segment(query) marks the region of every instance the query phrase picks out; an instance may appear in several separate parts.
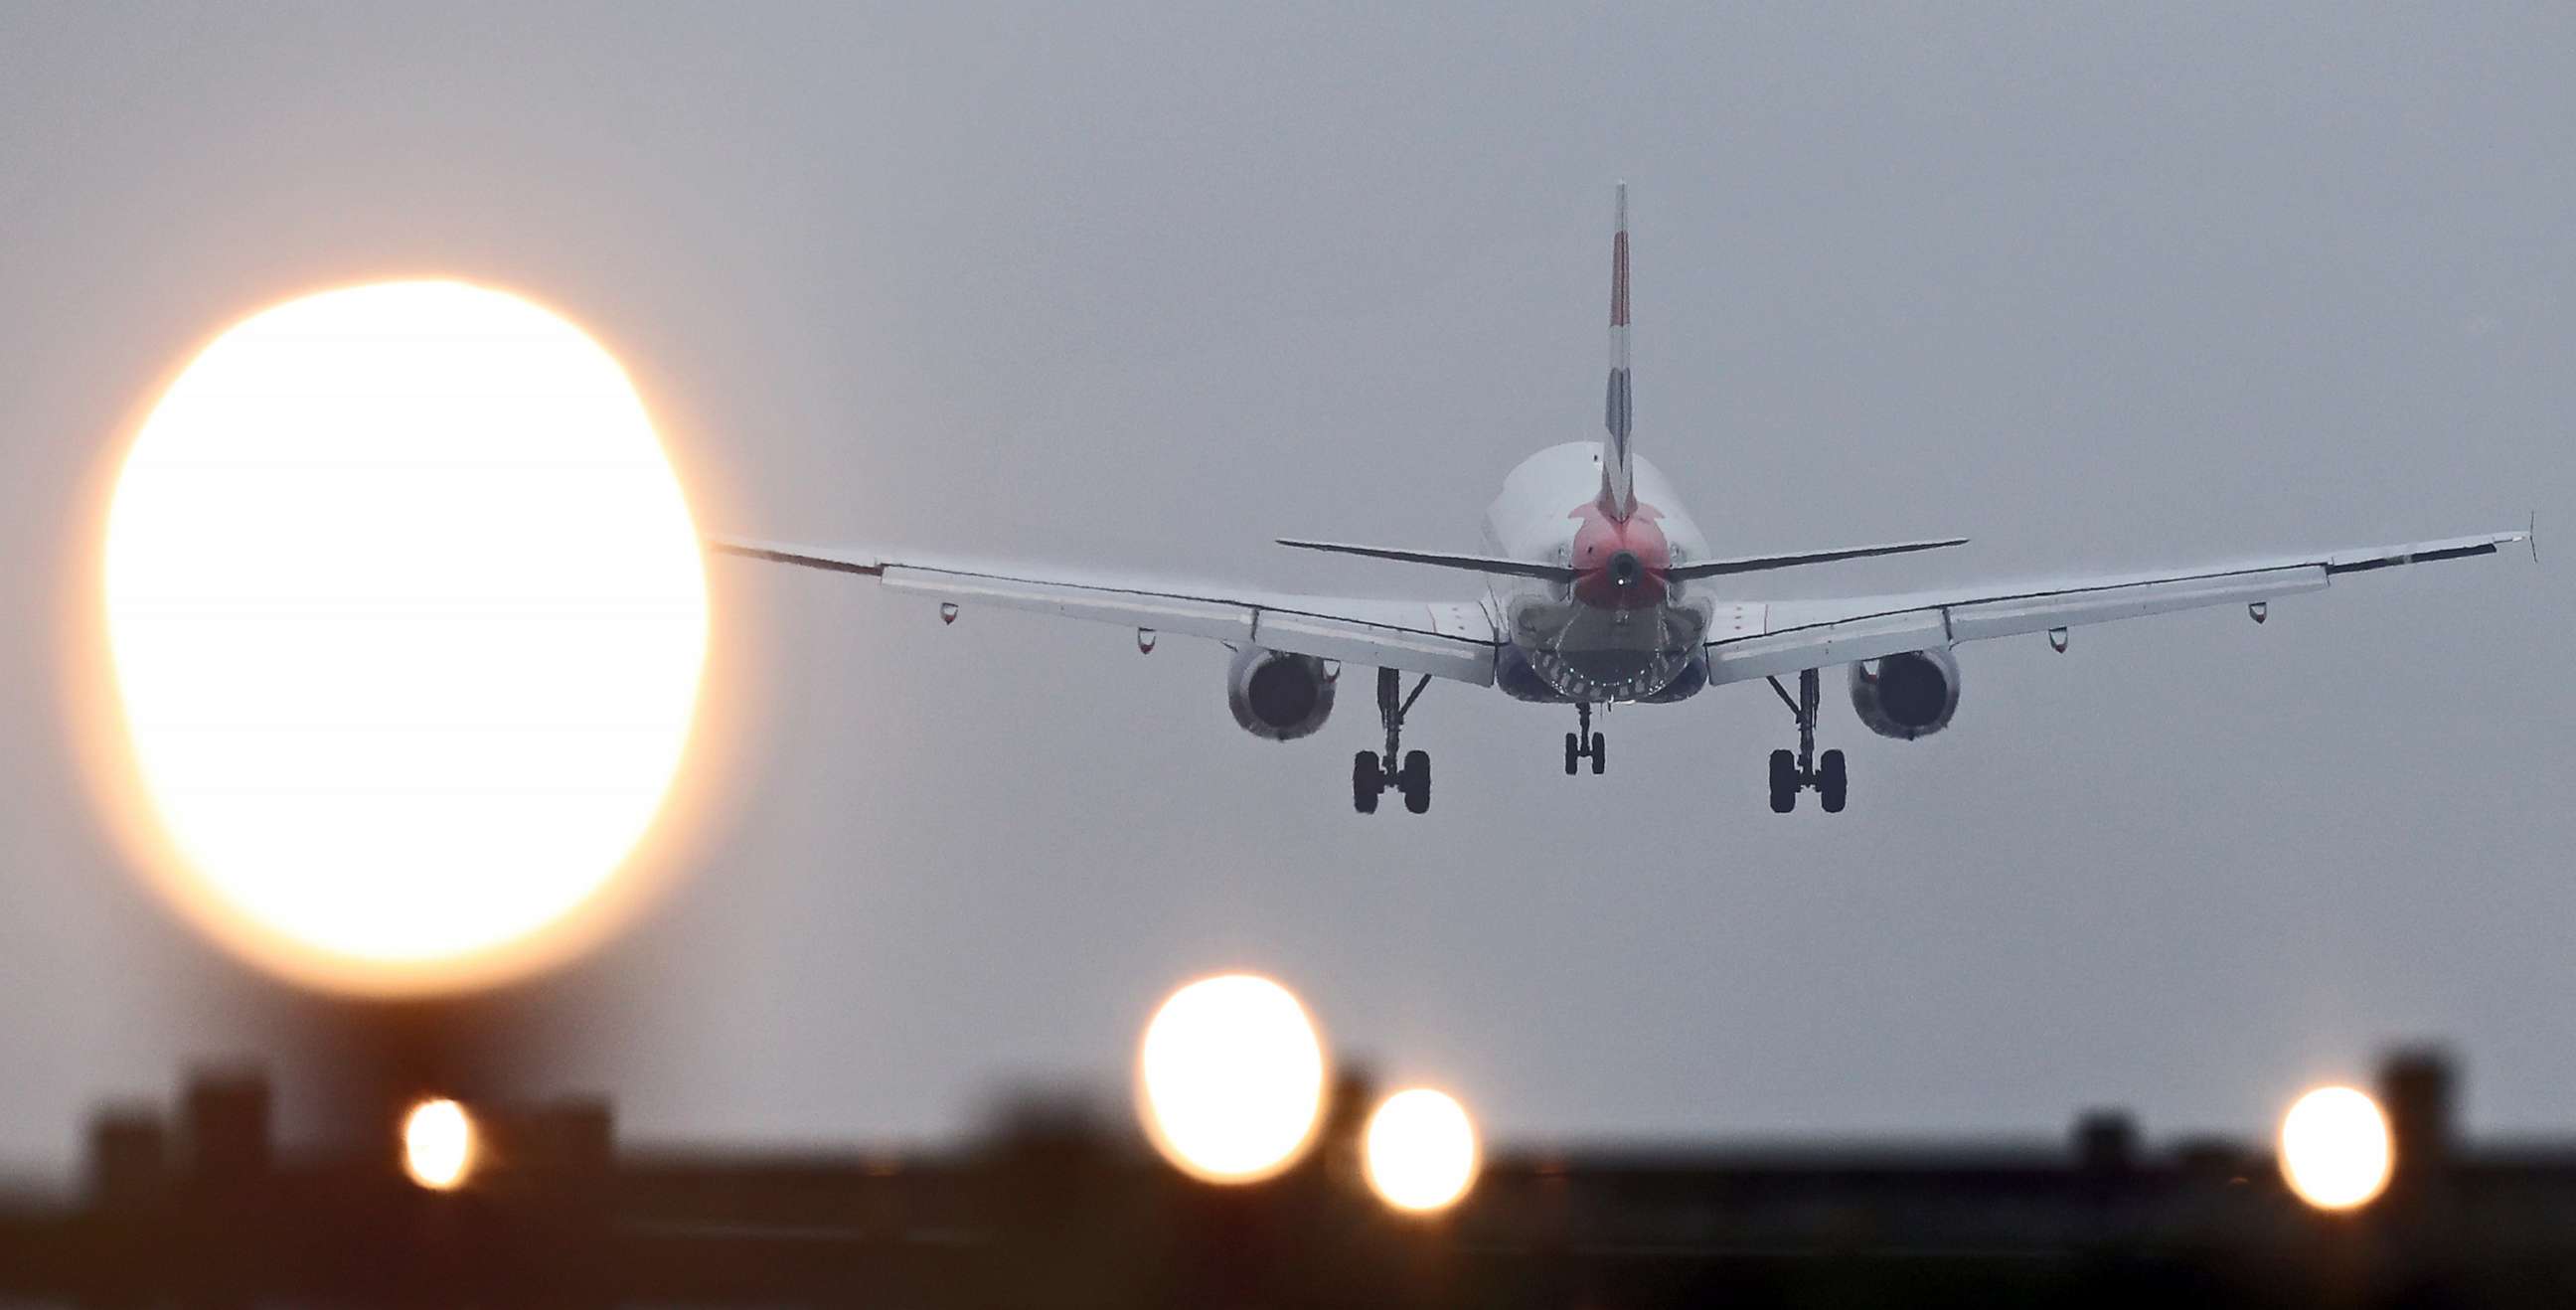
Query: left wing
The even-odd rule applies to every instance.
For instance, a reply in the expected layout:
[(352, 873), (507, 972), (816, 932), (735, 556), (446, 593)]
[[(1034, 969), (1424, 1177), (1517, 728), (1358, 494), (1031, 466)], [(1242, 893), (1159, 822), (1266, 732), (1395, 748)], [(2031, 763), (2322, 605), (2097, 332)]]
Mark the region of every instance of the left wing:
[(2396, 545), (2282, 557), (2233, 565), (2030, 584), (2003, 583), (1905, 595), (1721, 605), (1707, 650), (1712, 683), (1777, 675), (1994, 637), (2037, 632), (2214, 605), (2262, 603), (2274, 598), (2325, 589), (2336, 576), (2395, 566), (2492, 554), (2502, 545), (2530, 540), (2529, 532), (2517, 531)]
[(1160, 633), (1169, 632), (1490, 686), (1494, 678), (1495, 634), (1482, 604), (1323, 597), (1272, 593), (1209, 585), (1153, 583), (1130, 579), (1042, 576), (1039, 570), (947, 564), (898, 558), (865, 549), (821, 547), (726, 537), (709, 537), (710, 548), (723, 553), (876, 578), (890, 590), (922, 594), (959, 605), (989, 605), (1105, 622)]

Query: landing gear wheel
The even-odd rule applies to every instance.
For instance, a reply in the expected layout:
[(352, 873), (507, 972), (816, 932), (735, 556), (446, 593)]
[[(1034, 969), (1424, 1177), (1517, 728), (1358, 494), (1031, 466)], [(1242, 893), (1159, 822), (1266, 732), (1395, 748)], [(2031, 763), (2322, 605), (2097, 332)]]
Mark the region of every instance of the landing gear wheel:
[(1588, 702), (1577, 701), (1578, 729), (1565, 736), (1565, 770), (1568, 776), (1575, 776), (1579, 771), (1580, 762), (1589, 758), (1592, 773), (1600, 776), (1606, 769), (1605, 735), (1592, 729), (1592, 705)]
[(1418, 750), (1400, 756), (1402, 727), (1407, 714), (1432, 680), (1427, 674), (1420, 679), (1409, 695), (1403, 694), (1399, 670), (1380, 668), (1377, 678), (1377, 703), (1385, 736), (1384, 753), (1362, 751), (1355, 756), (1353, 767), (1353, 795), (1355, 809), (1362, 814), (1375, 813), (1381, 793), (1391, 789), (1403, 791), (1407, 810), (1418, 814), (1428, 811), (1430, 762), (1426, 752)]
[(1426, 751), (1415, 750), (1407, 754), (1403, 767), (1397, 779), (1397, 784), (1403, 794), (1407, 811), (1416, 814), (1426, 813), (1430, 805), (1431, 791), (1431, 776), (1430, 761)]
[(1844, 752), (1828, 749), (1819, 757), (1815, 749), (1816, 727), (1821, 696), (1819, 670), (1800, 670), (1798, 694), (1792, 697), (1776, 676), (1767, 679), (1775, 693), (1791, 711), (1798, 730), (1799, 745), (1795, 752), (1783, 748), (1770, 754), (1770, 792), (1773, 811), (1784, 814), (1793, 811), (1798, 791), (1811, 788), (1818, 793), (1822, 808), (1829, 814), (1843, 811), (1847, 798), (1847, 774)]

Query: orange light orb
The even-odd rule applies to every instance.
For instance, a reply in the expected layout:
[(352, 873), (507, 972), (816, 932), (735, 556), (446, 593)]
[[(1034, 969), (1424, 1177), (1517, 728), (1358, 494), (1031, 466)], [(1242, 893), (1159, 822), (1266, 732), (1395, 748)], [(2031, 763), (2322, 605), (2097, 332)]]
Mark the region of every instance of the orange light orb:
[(1141, 1116), (1155, 1145), (1177, 1168), (1209, 1182), (1242, 1183), (1268, 1178), (1291, 1165), (1311, 1143), (1323, 1106), (1325, 1063), (1320, 1039), (1302, 1004), (1285, 987), (1259, 975), (1237, 974), (1202, 979), (1180, 989), (1162, 1004), (1147, 1028), (1139, 1059), (1139, 1097)]
[(550, 962), (572, 938), (561, 930), (598, 901), (663, 803), (688, 736), (707, 636), (698, 535), (643, 404), (618, 362), (570, 321), (506, 292), (454, 282), (417, 280), (328, 291), (265, 310), (221, 334), (175, 379), (141, 427), (114, 487), (103, 558), (107, 641), (135, 769), (175, 868), (157, 871), (190, 917), (260, 964), (305, 982), (372, 992), (424, 991), (490, 982)]
[(1456, 1204), (1473, 1185), (1481, 1163), (1476, 1131), (1462, 1104), (1448, 1094), (1428, 1088), (1411, 1088), (1388, 1097), (1371, 1116), (1364, 1134), (1363, 1155), (1365, 1175), (1373, 1190), (1393, 1208), (1412, 1213), (1435, 1213)]
[(472, 1173), (476, 1159), (476, 1134), (472, 1119), (457, 1101), (441, 1098), (420, 1102), (407, 1114), (402, 1127), (405, 1172), (418, 1185), (429, 1190), (444, 1191), (460, 1188)]
[(2298, 1099), (2284, 1116), (2279, 1139), (2280, 1164), (2286, 1181), (2301, 1199), (2322, 1210), (2355, 1209), (2376, 1198), (2386, 1186), (2393, 1170), (2393, 1145), (2389, 1125), (2379, 1106), (2366, 1094), (2350, 1087), (2330, 1086), (2311, 1091)]

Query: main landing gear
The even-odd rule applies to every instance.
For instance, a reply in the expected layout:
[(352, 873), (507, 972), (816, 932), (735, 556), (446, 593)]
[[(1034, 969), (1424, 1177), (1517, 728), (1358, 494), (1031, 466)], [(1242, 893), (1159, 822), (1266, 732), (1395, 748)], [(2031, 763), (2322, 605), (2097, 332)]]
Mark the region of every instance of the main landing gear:
[(1569, 777), (1578, 773), (1578, 760), (1590, 759), (1592, 774), (1602, 774), (1606, 766), (1604, 735), (1591, 729), (1592, 707), (1589, 702), (1578, 702), (1579, 730), (1565, 736), (1565, 772)]
[(1377, 703), (1386, 734), (1384, 754), (1363, 750), (1355, 756), (1353, 768), (1353, 795), (1356, 812), (1374, 814), (1383, 791), (1400, 790), (1407, 810), (1415, 814), (1426, 813), (1430, 802), (1430, 760), (1426, 751), (1401, 752), (1400, 737), (1403, 721), (1431, 680), (1426, 674), (1409, 694), (1399, 698), (1401, 678), (1397, 670), (1379, 669), (1377, 684)]
[(1794, 700), (1775, 676), (1766, 679), (1796, 718), (1800, 743), (1796, 753), (1784, 748), (1772, 752), (1769, 762), (1770, 801), (1775, 814), (1793, 812), (1799, 790), (1815, 789), (1825, 812), (1838, 814), (1846, 807), (1847, 775), (1843, 751), (1827, 749), (1819, 762), (1814, 748), (1820, 696), (1820, 670), (1808, 669), (1799, 673), (1799, 693)]

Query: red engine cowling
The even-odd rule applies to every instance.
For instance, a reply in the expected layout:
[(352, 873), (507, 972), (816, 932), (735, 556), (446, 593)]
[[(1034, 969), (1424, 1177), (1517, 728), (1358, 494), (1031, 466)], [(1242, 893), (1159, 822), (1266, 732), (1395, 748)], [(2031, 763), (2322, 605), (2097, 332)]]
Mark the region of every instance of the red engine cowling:
[(1943, 730), (1952, 720), (1960, 698), (1960, 670), (1948, 649), (1934, 649), (1888, 656), (1873, 663), (1856, 663), (1850, 666), (1851, 699), (1862, 724), (1883, 737), (1911, 740)]
[(1316, 657), (1278, 652), (1256, 646), (1238, 649), (1228, 672), (1228, 704), (1238, 724), (1253, 735), (1275, 741), (1295, 740), (1310, 735), (1323, 726), (1333, 706), (1338, 672)]

